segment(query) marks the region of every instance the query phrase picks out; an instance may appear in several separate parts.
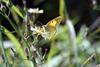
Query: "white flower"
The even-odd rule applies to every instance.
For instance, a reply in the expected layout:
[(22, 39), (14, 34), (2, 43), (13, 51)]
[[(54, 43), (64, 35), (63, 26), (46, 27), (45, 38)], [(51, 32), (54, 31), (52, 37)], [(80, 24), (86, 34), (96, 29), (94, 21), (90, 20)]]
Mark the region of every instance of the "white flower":
[(39, 8), (35, 8), (35, 9), (30, 8), (28, 11), (30, 13), (43, 13), (44, 11), (43, 10), (39, 10)]
[(33, 32), (33, 36), (34, 34), (41, 35), (45, 40), (48, 39), (49, 39), (49, 32), (46, 31), (44, 26), (40, 27), (39, 26), (35, 26), (35, 28), (31, 27), (31, 29), (29, 29)]

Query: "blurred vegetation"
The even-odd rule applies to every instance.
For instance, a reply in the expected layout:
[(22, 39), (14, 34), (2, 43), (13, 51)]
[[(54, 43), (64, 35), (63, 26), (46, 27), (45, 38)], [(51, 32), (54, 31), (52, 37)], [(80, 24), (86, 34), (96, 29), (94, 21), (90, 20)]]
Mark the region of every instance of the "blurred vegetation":
[[(87, 0), (79, 0), (81, 1), (75, 0), (28, 0), (1, 0), (0, 3), (0, 67), (99, 67), (100, 65), (100, 18), (100, 7), (99, 9), (100, 4), (99, 0), (95, 0), (91, 1)], [(60, 26), (56, 26), (56, 34), (52, 34), (55, 36), (54, 37), (50, 39), (45, 39), (50, 37), (50, 34), (48, 33), (49, 29), (48, 30), (44, 30), (47, 28), (51, 28), (51, 32), (54, 32), (55, 30), (55, 26), (54, 28), (48, 27), (48, 25), (46, 23), (59, 15), (63, 17), (61, 24), (58, 25)], [(5, 44), (4, 45), (5, 41), (8, 41), (12, 43), (13, 44)], [(9, 46), (7, 47), (6, 45), (7, 45)], [(57, 20), (52, 20), (55, 21)]]

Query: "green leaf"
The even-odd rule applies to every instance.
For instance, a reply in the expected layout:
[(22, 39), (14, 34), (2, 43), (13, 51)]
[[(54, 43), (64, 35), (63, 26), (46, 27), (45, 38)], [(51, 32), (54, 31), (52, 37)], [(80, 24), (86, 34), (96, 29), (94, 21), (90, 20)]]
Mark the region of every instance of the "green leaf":
[(18, 53), (25, 63), (26, 65), (26, 67), (29, 67), (30, 65), (28, 60), (23, 60), (28, 58), (26, 56), (26, 55), (19, 42), (15, 36), (9, 31), (4, 27), (3, 28), (3, 32), (12, 42), (16, 48), (16, 49)]
[(24, 17), (18, 7), (17, 7), (13, 5), (11, 9), (15, 11), (20, 17), (24, 19)]

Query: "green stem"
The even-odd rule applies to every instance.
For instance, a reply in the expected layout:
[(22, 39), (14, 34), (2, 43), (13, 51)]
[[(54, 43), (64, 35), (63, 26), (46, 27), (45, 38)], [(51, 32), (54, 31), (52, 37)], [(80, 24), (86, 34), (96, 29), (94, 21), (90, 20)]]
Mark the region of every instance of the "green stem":
[(7, 15), (0, 12), (1, 15), (6, 19), (7, 19), (12, 26), (17, 33), (18, 31), (16, 25), (11, 21)]
[(0, 24), (0, 44), (1, 48), (4, 58), (4, 63), (7, 65), (8, 60), (7, 59), (6, 53), (4, 47), (3, 42), (2, 38), (3, 40), (2, 35), (2, 28)]
[(28, 44), (24, 38), (22, 37), (24, 37), (21, 31), (17, 29), (16, 25), (11, 21), (7, 15), (0, 12), (1, 15), (9, 21), (9, 22), (17, 33), (19, 32), (20, 35), (24, 43), (24, 44), (28, 46)]

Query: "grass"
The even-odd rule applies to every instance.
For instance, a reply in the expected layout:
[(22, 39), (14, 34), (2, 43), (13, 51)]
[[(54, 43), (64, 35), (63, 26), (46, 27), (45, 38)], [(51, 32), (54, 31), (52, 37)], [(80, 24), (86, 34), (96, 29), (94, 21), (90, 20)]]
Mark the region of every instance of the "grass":
[[(36, 9), (36, 11), (32, 13), (28, 12), (29, 8), (25, 9), (27, 10), (21, 9), (17, 6), (16, 6), (10, 1), (1, 0), (2, 3), (5, 3), (5, 5), (2, 5), (6, 8), (0, 11), (0, 19), (7, 19), (4, 21), (8, 21), (11, 24), (12, 28), (16, 31), (13, 31), (17, 34), (14, 34), (2, 25), (2, 23), (4, 22), (0, 21), (1, 25), (0, 23), (0, 67), (4, 66), (5, 67), (18, 67), (16, 66), (23, 67), (88, 67), (95, 66), (99, 65), (100, 60), (99, 59), (100, 49), (99, 43), (100, 45), (100, 39), (96, 40), (98, 41), (93, 42), (94, 38), (95, 37), (91, 37), (92, 35), (96, 36), (96, 34), (95, 33), (91, 35), (92, 34), (86, 35), (90, 32), (88, 32), (88, 28), (84, 25), (80, 28), (80, 30), (77, 35), (75, 30), (74, 25), (78, 23), (75, 23), (78, 21), (76, 17), (73, 20), (69, 19), (69, 17), (65, 8), (65, 5), (63, 0), (60, 0), (60, 4), (59, 11), (60, 15), (64, 18), (65, 24), (63, 25), (59, 25), (57, 28), (56, 36), (53, 38), (49, 40), (44, 38), (40, 35), (36, 34), (39, 32), (33, 31), (29, 28), (32, 27), (36, 30), (39, 28), (35, 23), (36, 23), (38, 19), (37, 18), (41, 12), (40, 11), (39, 9)], [(12, 42), (14, 47), (5, 48), (3, 43), (4, 41), (4, 37), (11, 42)], [(44, 36), (47, 37), (46, 35), (49, 35), (45, 29), (45, 26), (42, 30), (46, 31), (41, 33), (45, 34)], [(24, 21), (21, 25), (21, 23), (20, 18)], [(9, 13), (6, 13), (7, 9), (9, 9), (8, 12)], [(10, 15), (11, 13), (12, 17), (11, 19)], [(41, 32), (41, 29), (40, 27), (39, 31)], [(100, 31), (96, 31), (96, 33), (98, 32)], [(26, 8), (25, 5), (24, 8)], [(6, 4), (6, 7), (5, 6)], [(15, 20), (12, 20), (13, 19)], [(44, 47), (46, 48), (43, 48)]]

